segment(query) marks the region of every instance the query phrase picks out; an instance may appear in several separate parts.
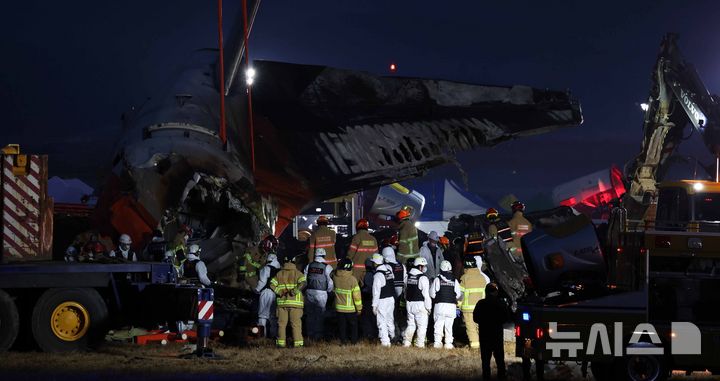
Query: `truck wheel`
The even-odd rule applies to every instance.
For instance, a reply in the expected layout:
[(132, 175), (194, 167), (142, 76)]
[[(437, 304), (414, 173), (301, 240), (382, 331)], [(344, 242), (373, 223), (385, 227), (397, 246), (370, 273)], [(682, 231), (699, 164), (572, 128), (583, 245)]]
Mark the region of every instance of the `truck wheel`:
[(83, 288), (58, 288), (45, 291), (37, 301), (33, 310), (31, 324), (32, 332), (36, 342), (43, 351), (54, 352), (82, 350), (96, 342), (106, 333), (106, 325), (108, 318), (108, 311), (105, 302), (96, 290)]
[(3, 352), (9, 349), (14, 343), (19, 331), (19, 316), (17, 308), (12, 298), (4, 291), (0, 289), (0, 352)]
[(624, 368), (625, 378), (632, 381), (659, 381), (667, 379), (668, 373), (664, 365), (661, 357), (649, 355), (629, 355), (624, 362)]

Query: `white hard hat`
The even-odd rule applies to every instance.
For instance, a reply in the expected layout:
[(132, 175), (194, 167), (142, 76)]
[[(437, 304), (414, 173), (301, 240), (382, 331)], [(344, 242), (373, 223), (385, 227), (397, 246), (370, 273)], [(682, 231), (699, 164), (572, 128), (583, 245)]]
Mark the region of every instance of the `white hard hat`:
[(395, 262), (395, 258), (396, 260), (394, 249), (389, 246), (382, 249), (382, 257), (387, 261), (391, 262)]
[(438, 233), (435, 231), (431, 231), (428, 235), (428, 239), (435, 241), (438, 241), (439, 239)]
[(268, 255), (267, 258), (266, 262), (269, 263), (271, 263), (277, 261), (277, 257), (276, 254), (272, 254), (272, 253)]
[(418, 267), (419, 266), (427, 266), (428, 264), (427, 260), (425, 258), (421, 257), (417, 257), (414, 261), (414, 266)]
[(315, 250), (315, 257), (320, 257), (324, 258), (326, 256), (326, 252), (325, 249), (321, 248), (319, 248)]
[(440, 265), (440, 270), (443, 271), (450, 271), (452, 270), (452, 266), (450, 262), (446, 260), (443, 260)]
[(122, 244), (132, 244), (132, 241), (129, 235), (127, 234), (122, 234), (119, 238), (119, 243)]
[(196, 254), (200, 252), (200, 246), (196, 244), (193, 244), (189, 246), (188, 251), (189, 254)]
[(370, 259), (373, 263), (379, 265), (383, 264), (384, 259), (383, 256), (377, 253), (374, 253)]

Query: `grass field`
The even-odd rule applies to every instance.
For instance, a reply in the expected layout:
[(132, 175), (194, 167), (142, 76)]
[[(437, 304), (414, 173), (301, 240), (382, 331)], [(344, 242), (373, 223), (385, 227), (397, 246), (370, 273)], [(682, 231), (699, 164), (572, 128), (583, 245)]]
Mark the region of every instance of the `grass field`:
[[(337, 380), (414, 379), (422, 380), (443, 379), (480, 380), (480, 363), (478, 351), (465, 348), (454, 349), (408, 348), (397, 347), (383, 348), (374, 343), (361, 343), (355, 346), (342, 346), (336, 343), (321, 343), (297, 349), (276, 349), (270, 341), (262, 341), (243, 348), (213, 344), (215, 352), (223, 357), (217, 360), (201, 359), (182, 359), (177, 357), (190, 349), (179, 344), (138, 346), (124, 343), (107, 343), (93, 352), (52, 354), (32, 352), (15, 352), (5, 353), (0, 364), (0, 380), (26, 379), (81, 380), (150, 380), (219, 379), (293, 380), (306, 378), (320, 380), (330, 379)], [(583, 380), (576, 365), (569, 366), (552, 366), (546, 374), (548, 379), (565, 380), (572, 379)], [(519, 359), (515, 358), (513, 344), (508, 343), (506, 347), (509, 380), (520, 380), (522, 374)], [(677, 379), (699, 379), (695, 376), (691, 378), (680, 377)], [(702, 379), (712, 379), (705, 375)]]

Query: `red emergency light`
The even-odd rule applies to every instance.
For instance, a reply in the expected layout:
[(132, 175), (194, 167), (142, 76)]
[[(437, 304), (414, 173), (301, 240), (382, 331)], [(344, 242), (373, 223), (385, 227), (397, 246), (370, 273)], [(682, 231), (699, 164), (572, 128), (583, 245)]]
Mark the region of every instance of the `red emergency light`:
[(389, 66), (389, 69), (391, 73), (395, 73), (397, 70), (397, 65), (395, 63), (391, 63)]
[(604, 219), (609, 218), (609, 204), (612, 200), (620, 198), (626, 191), (623, 181), (623, 173), (618, 167), (612, 166), (609, 171), (600, 171), (562, 185), (556, 188), (557, 196), (566, 196), (555, 201), (561, 205), (572, 207), (584, 214), (591, 216), (598, 213), (598, 208), (605, 208), (604, 215), (598, 217)]

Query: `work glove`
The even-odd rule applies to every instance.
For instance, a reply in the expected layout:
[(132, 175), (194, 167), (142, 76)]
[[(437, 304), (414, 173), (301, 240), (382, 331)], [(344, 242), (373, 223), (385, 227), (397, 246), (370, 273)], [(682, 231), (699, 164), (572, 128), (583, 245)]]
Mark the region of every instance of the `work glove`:
[(460, 309), (456, 309), (456, 318), (462, 317), (461, 316), (461, 311)]
[(292, 289), (288, 291), (288, 295), (291, 297), (295, 297), (295, 291), (296, 290)]
[(362, 310), (357, 310), (356, 313), (357, 316), (361, 316), (362, 312)]

